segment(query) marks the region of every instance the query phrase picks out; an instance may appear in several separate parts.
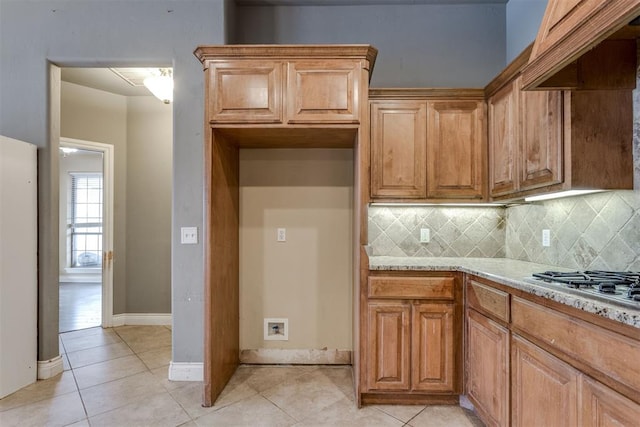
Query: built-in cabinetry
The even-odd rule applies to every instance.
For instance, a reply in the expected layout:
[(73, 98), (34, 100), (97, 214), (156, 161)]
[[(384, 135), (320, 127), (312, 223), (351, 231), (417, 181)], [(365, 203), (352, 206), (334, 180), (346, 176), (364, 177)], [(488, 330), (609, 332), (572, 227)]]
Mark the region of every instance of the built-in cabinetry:
[(528, 65), (524, 71), (524, 85), (529, 89), (537, 87), (553, 87), (591, 89), (633, 87), (635, 79), (635, 39), (638, 35), (637, 29), (627, 25), (640, 14), (640, 0), (549, 0)]
[(518, 199), (528, 195), (547, 193), (573, 189), (633, 189), (632, 126), (633, 119), (631, 92), (627, 90), (549, 91), (523, 91), (520, 71), (530, 53), (528, 49), (487, 86), (488, 107), (489, 189), (492, 200)]
[(363, 372), (361, 388), (361, 399), (363, 403), (435, 402), (456, 403), (461, 389), (461, 285), (460, 276), (455, 273), (416, 273), (409, 275), (396, 272), (377, 271), (371, 272), (362, 293), (361, 343)]
[[(353, 150), (354, 168), (357, 172), (353, 187), (353, 221), (355, 232), (354, 248), (366, 241), (366, 207), (369, 197), (369, 146), (368, 131), (360, 127), (368, 125), (368, 92), (369, 72), (373, 67), (377, 51), (369, 45), (279, 45), (226, 45), (222, 46), (200, 46), (194, 53), (203, 63), (205, 74), (204, 183), (205, 232), (203, 239), (205, 258), (204, 301), (204, 406), (212, 405), (239, 364), (239, 176), (239, 148), (315, 148), (338, 147)], [(354, 294), (359, 295), (359, 269), (354, 269)], [(359, 252), (354, 251), (354, 265), (359, 266)], [(359, 378), (359, 365), (354, 361), (355, 378)], [(354, 315), (359, 315), (359, 306), (354, 306)], [(360, 343), (357, 329), (353, 339)]]
[(480, 90), (376, 89), (370, 91), (371, 131), (371, 200), (444, 201), (483, 201), (486, 196), (486, 138), (484, 93)]
[(235, 48), (235, 54), (229, 55), (229, 48), (210, 46), (196, 51), (196, 55), (202, 60), (209, 56), (221, 53), (227, 54), (230, 59), (208, 61), (207, 78), (207, 90), (208, 118), (211, 123), (271, 123), (276, 124), (353, 123), (360, 123), (360, 109), (367, 106), (361, 105), (363, 92), (368, 91), (369, 68), (375, 57), (376, 50), (372, 49), (363, 51), (362, 47), (345, 45), (339, 60), (331, 46), (317, 46), (307, 47), (307, 54), (300, 55), (301, 48), (294, 46), (262, 47), (249, 45)]
[(568, 313), (575, 310), (569, 307), (564, 308), (547, 300), (533, 301), (537, 297), (530, 297), (496, 283), (468, 275), (466, 281), (466, 391), (484, 422), (490, 426), (512, 426), (553, 425), (576, 426), (634, 425), (640, 417), (640, 368), (632, 366), (640, 355), (640, 346), (637, 331), (619, 327), (612, 322), (599, 322), (594, 315), (583, 313)]

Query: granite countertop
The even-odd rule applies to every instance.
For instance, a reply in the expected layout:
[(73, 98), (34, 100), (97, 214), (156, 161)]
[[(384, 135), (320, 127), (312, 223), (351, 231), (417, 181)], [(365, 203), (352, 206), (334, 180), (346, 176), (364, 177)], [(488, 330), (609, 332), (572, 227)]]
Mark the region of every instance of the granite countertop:
[(483, 258), (407, 257), (371, 256), (369, 260), (370, 270), (413, 271), (459, 271), (471, 274), (542, 297), (635, 327), (640, 329), (640, 308), (636, 309), (603, 302), (583, 294), (575, 294), (561, 288), (553, 288), (540, 284), (530, 283), (532, 273), (550, 270), (557, 271), (576, 271), (560, 267), (503, 258)]

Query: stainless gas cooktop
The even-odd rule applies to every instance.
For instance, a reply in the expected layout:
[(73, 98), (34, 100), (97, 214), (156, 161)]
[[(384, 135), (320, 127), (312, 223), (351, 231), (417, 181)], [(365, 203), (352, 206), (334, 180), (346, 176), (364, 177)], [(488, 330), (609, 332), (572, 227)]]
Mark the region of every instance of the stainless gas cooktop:
[(530, 282), (551, 288), (560, 289), (573, 294), (586, 296), (609, 303), (640, 309), (640, 272), (621, 272), (595, 270), (591, 271), (560, 272), (548, 271), (541, 273), (534, 273)]

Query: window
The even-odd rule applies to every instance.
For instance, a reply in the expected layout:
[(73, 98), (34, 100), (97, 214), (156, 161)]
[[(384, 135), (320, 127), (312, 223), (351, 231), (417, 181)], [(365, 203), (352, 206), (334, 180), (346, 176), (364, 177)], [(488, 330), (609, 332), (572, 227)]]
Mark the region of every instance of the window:
[(71, 268), (96, 268), (102, 266), (102, 224), (103, 202), (103, 181), (101, 173), (71, 173), (71, 216), (69, 225), (71, 237)]

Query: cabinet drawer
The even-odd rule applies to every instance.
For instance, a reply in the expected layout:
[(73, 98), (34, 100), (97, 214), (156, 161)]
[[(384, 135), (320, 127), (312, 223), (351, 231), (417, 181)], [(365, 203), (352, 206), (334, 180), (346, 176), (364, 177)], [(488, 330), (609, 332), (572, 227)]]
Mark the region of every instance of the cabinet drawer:
[(466, 289), (468, 306), (480, 311), (494, 316), (508, 324), (509, 320), (509, 294), (494, 288), (485, 285), (479, 282), (473, 280), (469, 280)]
[(640, 347), (636, 341), (616, 333), (574, 318), (522, 299), (514, 297), (511, 304), (512, 330), (528, 335), (574, 360), (597, 371), (632, 390), (640, 390), (640, 366), (637, 362), (640, 358)]
[(454, 277), (379, 277), (369, 276), (368, 298), (422, 299), (454, 299)]

